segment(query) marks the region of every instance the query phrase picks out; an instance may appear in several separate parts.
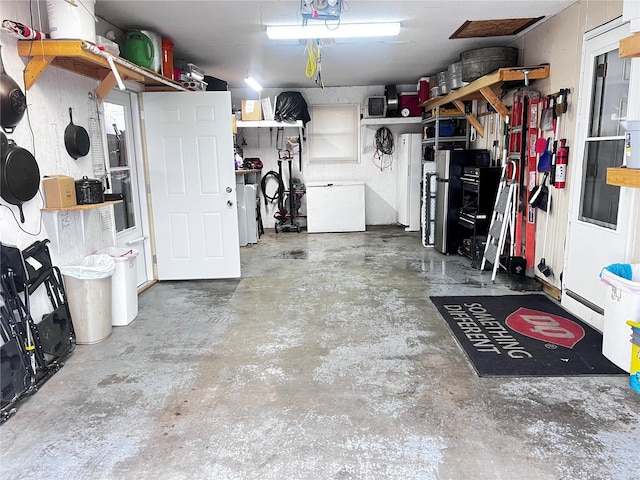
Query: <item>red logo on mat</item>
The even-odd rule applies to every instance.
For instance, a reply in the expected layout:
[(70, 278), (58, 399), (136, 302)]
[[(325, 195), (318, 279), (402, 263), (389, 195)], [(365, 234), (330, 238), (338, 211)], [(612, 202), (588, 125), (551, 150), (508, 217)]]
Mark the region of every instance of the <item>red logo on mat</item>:
[(513, 330), (524, 335), (541, 341), (554, 343), (569, 348), (573, 348), (585, 335), (585, 331), (580, 325), (573, 321), (563, 317), (545, 312), (525, 308), (521, 308), (508, 316), (505, 323)]

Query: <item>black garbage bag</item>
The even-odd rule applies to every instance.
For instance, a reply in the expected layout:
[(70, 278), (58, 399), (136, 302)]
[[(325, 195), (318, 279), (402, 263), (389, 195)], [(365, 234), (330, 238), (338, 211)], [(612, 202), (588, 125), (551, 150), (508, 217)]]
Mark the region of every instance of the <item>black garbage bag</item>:
[(308, 110), (307, 104), (300, 92), (289, 91), (280, 93), (277, 98), (275, 109), (274, 120), (281, 122), (287, 122), (292, 123), (298, 120), (302, 120), (304, 125), (311, 120)]

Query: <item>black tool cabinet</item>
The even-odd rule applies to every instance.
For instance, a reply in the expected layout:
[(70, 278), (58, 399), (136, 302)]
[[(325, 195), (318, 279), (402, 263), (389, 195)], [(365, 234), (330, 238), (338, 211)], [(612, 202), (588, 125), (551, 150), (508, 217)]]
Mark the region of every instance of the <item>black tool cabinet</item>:
[(474, 267), (479, 266), (484, 252), (484, 247), (499, 183), (501, 171), (500, 167), (465, 167), (461, 177), (462, 185), (462, 205), (460, 209), (458, 221), (461, 232), (460, 238), (462, 239), (459, 249), (459, 253), (470, 258)]

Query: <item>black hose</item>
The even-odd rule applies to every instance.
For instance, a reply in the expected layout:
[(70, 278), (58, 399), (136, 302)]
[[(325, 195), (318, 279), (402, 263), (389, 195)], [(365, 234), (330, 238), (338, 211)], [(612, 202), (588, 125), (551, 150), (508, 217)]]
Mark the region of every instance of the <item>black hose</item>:
[[(265, 204), (270, 203), (276, 203), (280, 204), (280, 200), (283, 198), (285, 187), (282, 179), (280, 174), (272, 170), (266, 173), (263, 177), (261, 181), (261, 187), (265, 201)], [(266, 187), (268, 181), (271, 176), (278, 182), (278, 187), (272, 196), (268, 195)]]
[(391, 155), (394, 151), (394, 140), (392, 132), (386, 127), (380, 127), (376, 132), (374, 138), (376, 148), (376, 152), (379, 152), (379, 158), (383, 155)]

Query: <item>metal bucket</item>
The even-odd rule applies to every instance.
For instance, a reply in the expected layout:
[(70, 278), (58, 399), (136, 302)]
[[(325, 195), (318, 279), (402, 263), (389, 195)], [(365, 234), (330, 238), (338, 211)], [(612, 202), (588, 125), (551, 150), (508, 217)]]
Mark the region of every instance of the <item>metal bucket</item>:
[(465, 82), (470, 82), (496, 70), (502, 68), (517, 66), (518, 53), (518, 49), (513, 47), (489, 47), (465, 51), (460, 54), (461, 66), (461, 79)]
[(439, 93), (441, 95), (445, 95), (449, 93), (449, 88), (448, 84), (449, 80), (449, 75), (448, 71), (442, 71), (437, 74), (438, 81)]
[(465, 83), (462, 80), (462, 76), (461, 63), (457, 62), (449, 65), (448, 70), (449, 75), (448, 82), (448, 86), (449, 90), (454, 90), (464, 86)]

